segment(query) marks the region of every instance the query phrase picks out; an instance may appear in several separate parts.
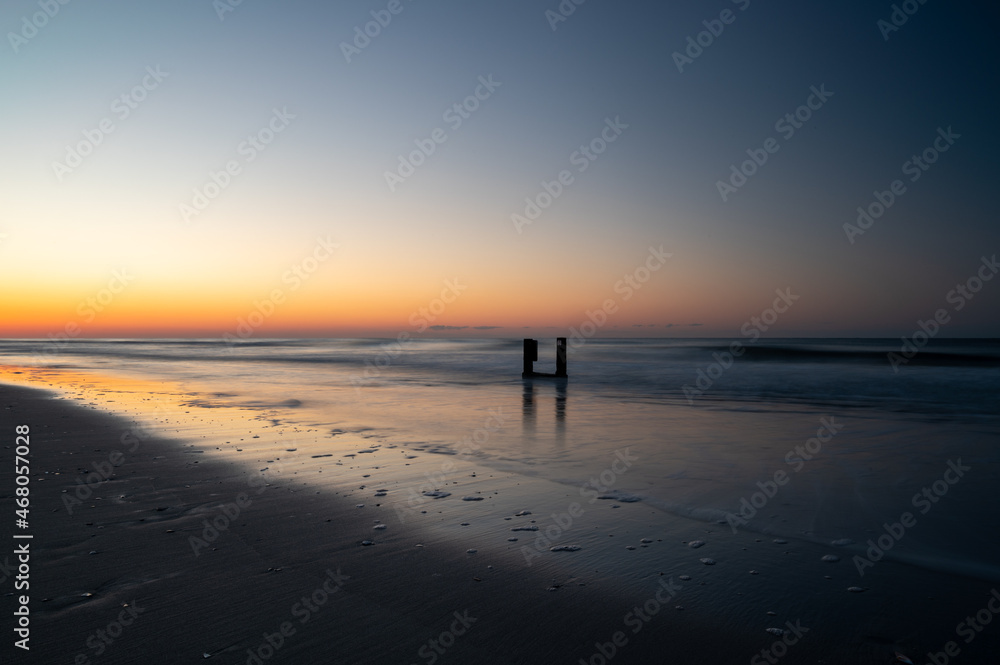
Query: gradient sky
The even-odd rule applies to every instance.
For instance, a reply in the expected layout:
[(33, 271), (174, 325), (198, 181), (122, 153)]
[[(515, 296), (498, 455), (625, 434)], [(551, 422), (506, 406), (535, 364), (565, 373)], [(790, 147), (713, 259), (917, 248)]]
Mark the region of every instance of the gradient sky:
[[(234, 332), (261, 305), (253, 336), (361, 336), (419, 332), (421, 316), (453, 279), (464, 287), (424, 334), (521, 336), (522, 330), (565, 332), (610, 298), (617, 304), (600, 335), (738, 337), (741, 325), (770, 306), (780, 288), (800, 296), (767, 334), (777, 336), (908, 336), (940, 307), (952, 312), (947, 336), (1000, 336), (1000, 279), (988, 283), (958, 312), (946, 300), (949, 291), (976, 274), (982, 257), (1000, 253), (997, 187), (1000, 135), (995, 126), (998, 72), (997, 9), (929, 0), (885, 39), (877, 23), (894, 13), (890, 2), (617, 2), (589, 0), (552, 28), (558, 0), (457, 1), (401, 0), (401, 10), (349, 63), (341, 47), (391, 4), (386, 1), (247, 0), (219, 16), (220, 0), (80, 0), (64, 5), (35, 33), (24, 24), (41, 10), (38, 1), (7, 0), (0, 11), (3, 157), (0, 161), (0, 336), (41, 338), (70, 328), (78, 337), (217, 336)], [(717, 184), (771, 136), (780, 148), (723, 202)], [(536, 220), (517, 231), (512, 217), (565, 169), (574, 180)], [(907, 189), (853, 244), (844, 228), (898, 178)], [(448, 138), (392, 192), (385, 176), (438, 127)], [(232, 159), (241, 169), (204, 211), (186, 221), (181, 209)], [(949, 126), (960, 137), (913, 183), (901, 168)], [(582, 173), (571, 157), (616, 118), (628, 126)], [(834, 93), (787, 139), (774, 123), (807, 102), (813, 85)], [(672, 255), (627, 301), (619, 284), (661, 246)], [(76, 168), (57, 175), (55, 165), (107, 119), (114, 127)], [(458, 128), (443, 115), (490, 77), (500, 84)], [(252, 161), (240, 146), (271, 123), (276, 109), (295, 116)], [(673, 56), (706, 29), (704, 20), (723, 32), (680, 72)], [(149, 87), (127, 112), (118, 100), (145, 79)], [(313, 262), (321, 237), (339, 246), (327, 260)], [(725, 9), (733, 12), (731, 24), (711, 24)], [(156, 83), (146, 68), (169, 74)]]

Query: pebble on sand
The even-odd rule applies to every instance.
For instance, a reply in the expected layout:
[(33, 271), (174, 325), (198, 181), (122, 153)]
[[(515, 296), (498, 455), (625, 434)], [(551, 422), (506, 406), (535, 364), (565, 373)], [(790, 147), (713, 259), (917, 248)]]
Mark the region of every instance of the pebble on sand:
[(519, 531), (538, 531), (538, 527), (533, 525), (528, 525), (530, 526), (525, 526), (515, 527), (510, 530), (514, 532)]
[(444, 498), (451, 495), (451, 492), (439, 491), (424, 491), (423, 495), (436, 499)]
[(689, 541), (688, 546), (691, 548), (697, 549), (705, 545), (705, 542), (700, 540)]
[(597, 497), (598, 499), (619, 501), (625, 503), (639, 502), (642, 498), (639, 496), (616, 490), (610, 493), (601, 495)]
[(701, 558), (698, 560), (705, 565), (715, 565), (716, 563), (717, 562), (713, 559), (709, 558), (705, 557), (707, 558)]
[(821, 559), (822, 561), (831, 563), (840, 561), (840, 557), (832, 554), (822, 556)]
[(550, 548), (550, 552), (571, 552), (578, 551), (582, 548), (578, 546), (568, 545), (563, 546), (557, 546)]
[(461, 499), (464, 501), (480, 501), (484, 500), (484, 497), (478, 496), (466, 496)]
[(687, 575), (679, 575), (679, 579), (683, 581), (688, 581), (692, 579), (691, 576)]
[(846, 589), (850, 592), (857, 593), (861, 593), (867, 590), (865, 588), (855, 586), (853, 586)]

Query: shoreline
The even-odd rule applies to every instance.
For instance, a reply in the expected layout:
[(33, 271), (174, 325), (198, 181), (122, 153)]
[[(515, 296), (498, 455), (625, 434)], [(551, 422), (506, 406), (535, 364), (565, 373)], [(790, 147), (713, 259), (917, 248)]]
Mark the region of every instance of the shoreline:
[[(291, 662), (336, 658), (341, 662), (439, 662), (598, 663), (613, 650), (615, 663), (644, 663), (670, 655), (670, 663), (746, 662), (777, 640), (765, 628), (805, 626), (788, 662), (882, 662), (897, 649), (919, 662), (924, 650), (947, 642), (954, 623), (989, 600), (992, 585), (981, 580), (939, 574), (884, 560), (870, 573), (864, 594), (845, 591), (859, 582), (846, 551), (835, 565), (819, 561), (831, 548), (803, 542), (779, 544), (767, 537), (665, 514), (639, 502), (585, 504), (585, 513), (557, 544), (583, 547), (577, 552), (541, 552), (527, 564), (522, 550), (581, 498), (572, 488), (459, 463), (452, 496), (419, 504), (411, 519), (400, 520), (392, 502), (375, 499), (363, 473), (404, 451), (388, 448), (334, 462), (332, 458), (293, 460), (276, 472), (266, 453), (256, 461), (218, 454), (210, 425), (182, 431), (173, 414), (164, 414), (152, 428), (30, 388), (0, 384), (6, 427), (26, 421), (32, 428), (33, 581), (31, 662), (67, 661), (81, 654), (91, 663), (186, 662), (195, 658), (232, 663)], [(79, 505), (67, 500), (78, 475), (122, 461)], [(101, 654), (87, 642), (129, 610), (122, 603), (142, 611)], [(335, 483), (313, 484), (303, 475), (322, 471), (338, 473)], [(482, 490), (483, 501), (461, 501), (468, 482)], [(985, 658), (989, 637), (962, 649)], [(429, 642), (442, 636), (453, 645), (439, 654)], [(282, 646), (267, 659), (267, 634)], [(0, 495), (14, 482), (5, 464)], [(301, 600), (313, 594), (325, 602), (312, 609)], [(115, 442), (128, 445), (121, 460), (112, 457)], [(511, 532), (512, 524), (539, 527), (539, 532)], [(517, 507), (533, 509), (534, 515), (515, 518)], [(686, 542), (705, 540), (706, 546), (691, 550)], [(264, 426), (242, 419), (250, 433)], [(717, 565), (702, 565), (700, 558), (717, 559)], [(219, 527), (215, 538), (205, 520)]]
[[(6, 424), (29, 423), (32, 437), (31, 493), (33, 542), (30, 605), (32, 623), (29, 662), (174, 663), (208, 658), (223, 663), (255, 662), (247, 652), (268, 653), (266, 636), (292, 630), (276, 653), (261, 662), (307, 662), (334, 657), (340, 662), (427, 662), (418, 652), (467, 612), (477, 619), (445, 654), (453, 662), (548, 662), (565, 659), (621, 621), (615, 590), (596, 583), (586, 587), (551, 578), (551, 570), (514, 565), (500, 553), (468, 555), (456, 540), (439, 539), (394, 521), (388, 506), (359, 509), (348, 499), (300, 490), (284, 479), (262, 484), (237, 464), (185, 453), (187, 441), (142, 434), (139, 445), (80, 505), (64, 500), (79, 474), (114, 459), (108, 441), (136, 431), (136, 426), (110, 415), (56, 399), (37, 390), (0, 384)], [(223, 526), (227, 504), (232, 523), (195, 554), (191, 538), (206, 539), (205, 519)], [(109, 628), (129, 606), (139, 613), (117, 638), (107, 637)], [(374, 519), (390, 524), (375, 546), (359, 545), (371, 536)], [(340, 577), (350, 576), (318, 607), (322, 585)], [(496, 644), (508, 641), (513, 633), (521, 636), (510, 654), (497, 653)], [(629, 657), (644, 659), (656, 645), (634, 646)], [(0, 479), (8, 487), (13, 480), (5, 470)], [(316, 610), (301, 602), (308, 596)]]

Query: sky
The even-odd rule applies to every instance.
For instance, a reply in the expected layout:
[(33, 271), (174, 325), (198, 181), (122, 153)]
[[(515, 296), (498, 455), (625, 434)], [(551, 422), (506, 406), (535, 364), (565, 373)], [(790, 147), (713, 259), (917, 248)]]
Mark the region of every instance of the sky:
[(0, 337), (336, 337), (418, 335), (501, 336), (565, 333), (589, 321), (599, 337), (736, 337), (753, 316), (772, 321), (765, 334), (780, 337), (900, 336), (946, 310), (941, 336), (1000, 337), (1000, 283), (991, 257), (1000, 252), (997, 187), (998, 10), (981, 3), (732, 1), (698, 2), (351, 0), (28, 1), (6, 0), (0, 9), (0, 135)]

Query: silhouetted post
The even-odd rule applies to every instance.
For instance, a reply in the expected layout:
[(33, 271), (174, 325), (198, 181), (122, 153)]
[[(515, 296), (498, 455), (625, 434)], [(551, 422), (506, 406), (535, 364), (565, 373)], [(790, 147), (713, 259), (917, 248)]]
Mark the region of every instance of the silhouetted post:
[(522, 378), (526, 378), (530, 377), (534, 374), (533, 369), (533, 362), (537, 361), (538, 353), (537, 344), (537, 340), (527, 338), (523, 340), (523, 367)]
[(556, 370), (554, 374), (533, 371), (533, 363), (538, 360), (538, 345), (537, 340), (527, 338), (523, 340), (523, 351), (524, 355), (523, 364), (522, 378), (567, 378), (567, 347), (566, 349), (567, 338), (557, 338), (556, 351), (557, 351)]
[(556, 370), (555, 377), (567, 377), (567, 347), (566, 349), (567, 340), (565, 337), (557, 338), (557, 350)]

